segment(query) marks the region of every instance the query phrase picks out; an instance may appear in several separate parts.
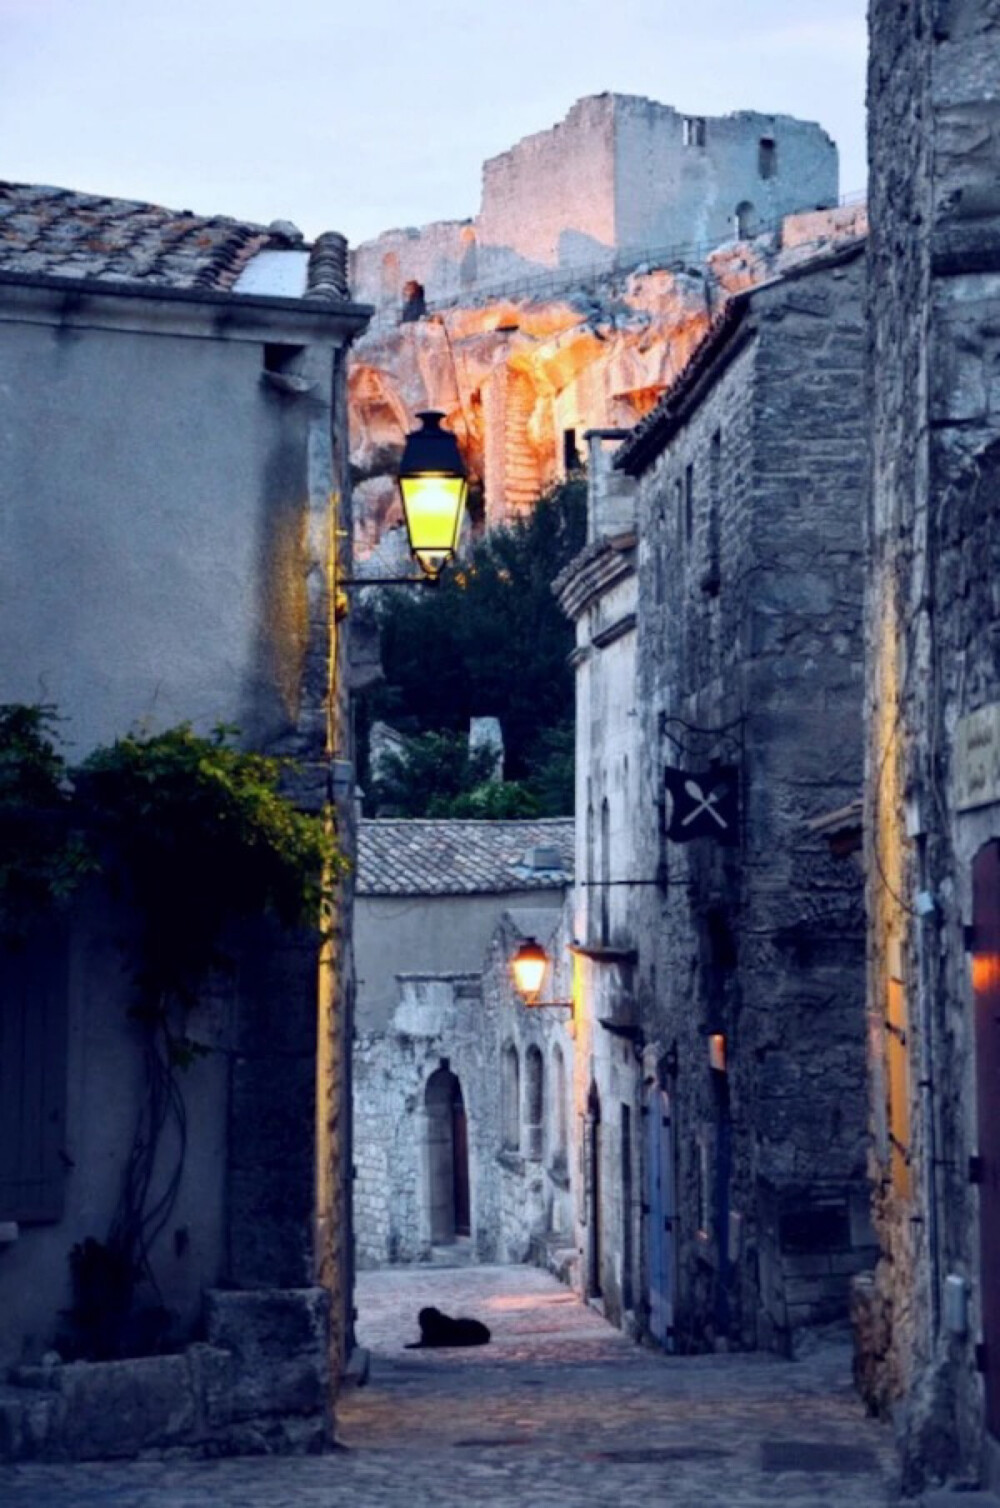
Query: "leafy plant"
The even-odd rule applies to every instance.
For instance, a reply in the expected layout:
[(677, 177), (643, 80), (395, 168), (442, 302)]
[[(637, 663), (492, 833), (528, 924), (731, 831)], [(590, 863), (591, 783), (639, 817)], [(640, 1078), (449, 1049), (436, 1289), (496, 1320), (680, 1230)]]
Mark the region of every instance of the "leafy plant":
[(65, 901), (86, 873), (97, 863), (80, 833), (74, 829), (72, 796), (67, 767), (55, 744), (56, 713), (51, 706), (0, 705), (0, 935), (8, 944), (19, 942), (51, 905)]
[[(186, 1109), (178, 1075), (207, 1050), (188, 1034), (189, 1015), (213, 972), (227, 967), (226, 939), (234, 922), (271, 915), (286, 927), (318, 926), (341, 862), (327, 816), (302, 813), (280, 791), (287, 763), (236, 748), (233, 729), (221, 727), (207, 740), (185, 725), (151, 737), (129, 736), (92, 754), (72, 778), (52, 739), (56, 713), (49, 707), (0, 706), (0, 931), (16, 936), (39, 924), (86, 872), (100, 868), (135, 920), (138, 939), (125, 942), (134, 955), (133, 1017), (141, 1028), (145, 1089), (123, 1172), (120, 1194), (106, 1241), (77, 1244), (69, 1255), (74, 1296), (67, 1347), (74, 1354), (100, 1359), (160, 1345), (167, 1320), (162, 1304), (136, 1309), (136, 1287), (144, 1280), (156, 1291), (149, 1251), (169, 1220), (179, 1191), (187, 1142)], [(174, 1131), (169, 1159), (162, 1156), (164, 1132)]]
[[(573, 646), (573, 630), (550, 590), (553, 580), (584, 544), (585, 532), (585, 483), (573, 479), (542, 498), (524, 520), (490, 533), (475, 547), (469, 559), (443, 578), (434, 593), (386, 595), (379, 612), (384, 683), (364, 698), (360, 718), (362, 738), (370, 722), (381, 717), (407, 736), (434, 732), (466, 735), (471, 716), (499, 716), (504, 736), (506, 772), (514, 782), (535, 779), (552, 751), (546, 751), (546, 736), (573, 718), (574, 684), (568, 658)], [(545, 815), (572, 810), (572, 782), (546, 780), (546, 797), (533, 793)]]

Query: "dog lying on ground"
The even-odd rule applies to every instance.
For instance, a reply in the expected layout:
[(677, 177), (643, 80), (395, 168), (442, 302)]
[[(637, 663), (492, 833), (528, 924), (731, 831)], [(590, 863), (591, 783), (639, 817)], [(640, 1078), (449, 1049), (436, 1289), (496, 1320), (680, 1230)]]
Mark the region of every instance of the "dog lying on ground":
[(420, 1310), (418, 1316), (421, 1337), (419, 1341), (408, 1345), (407, 1349), (438, 1347), (463, 1347), (487, 1344), (491, 1338), (491, 1332), (486, 1325), (475, 1319), (464, 1317), (451, 1317), (434, 1307), (425, 1307)]

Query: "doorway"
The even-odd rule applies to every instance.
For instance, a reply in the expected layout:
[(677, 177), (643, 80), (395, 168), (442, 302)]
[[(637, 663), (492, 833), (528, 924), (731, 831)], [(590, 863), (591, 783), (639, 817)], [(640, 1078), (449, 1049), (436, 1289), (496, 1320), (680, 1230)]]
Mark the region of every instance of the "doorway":
[(675, 1219), (674, 1144), (670, 1096), (667, 1091), (654, 1085), (649, 1088), (646, 1102), (647, 1154), (647, 1252), (649, 1291), (649, 1326), (651, 1337), (668, 1349), (674, 1348), (675, 1273)]
[(428, 1078), (425, 1093), (428, 1147), (428, 1189), (431, 1244), (446, 1245), (471, 1234), (471, 1223), (467, 1119), (459, 1080), (445, 1063)]
[(596, 1085), (592, 1083), (588, 1094), (584, 1143), (584, 1188), (586, 1207), (588, 1238), (587, 1267), (587, 1296), (597, 1298), (602, 1295), (601, 1274), (601, 1192), (600, 1181), (601, 1159), (601, 1105)]
[(980, 1204), (980, 1272), (982, 1319), (985, 1357), (984, 1368), (986, 1426), (991, 1435), (1000, 1440), (1000, 1096), (996, 1095), (1000, 1076), (1000, 840), (993, 840), (982, 848), (973, 861), (973, 951), (972, 966), (977, 1094), (978, 1151), (981, 1161)]

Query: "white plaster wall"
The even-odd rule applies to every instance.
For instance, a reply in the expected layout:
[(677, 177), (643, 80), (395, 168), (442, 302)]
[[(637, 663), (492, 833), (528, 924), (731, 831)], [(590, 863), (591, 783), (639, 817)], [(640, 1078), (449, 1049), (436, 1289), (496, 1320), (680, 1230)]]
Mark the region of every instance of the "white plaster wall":
[(280, 394), (262, 381), (264, 342), (185, 335), (33, 323), (0, 310), (0, 644), (0, 701), (53, 702), (65, 720), (60, 730), (74, 756), (131, 728), (154, 731), (188, 719), (202, 732), (221, 722), (236, 724), (258, 746), (287, 733), (298, 713), (308, 626), (309, 449), (320, 464), (329, 445), (330, 352), (317, 357), (317, 390), (306, 402)]
[(481, 970), (492, 934), (503, 911), (516, 906), (559, 909), (562, 899), (562, 890), (533, 890), (487, 895), (447, 896), (387, 896), (357, 895), (355, 906), (355, 951), (357, 975), (357, 1021), (360, 1032), (377, 1032), (388, 1027), (399, 1002), (398, 975), (432, 973), (437, 971), (477, 973)]

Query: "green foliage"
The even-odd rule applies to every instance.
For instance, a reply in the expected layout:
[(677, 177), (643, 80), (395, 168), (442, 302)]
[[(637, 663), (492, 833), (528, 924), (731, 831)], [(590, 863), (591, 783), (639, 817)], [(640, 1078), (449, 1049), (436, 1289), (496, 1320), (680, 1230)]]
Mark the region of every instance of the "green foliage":
[(8, 943), (20, 940), (53, 904), (64, 901), (95, 862), (82, 837), (72, 827), (72, 801), (66, 764), (54, 745), (56, 715), (51, 706), (0, 705), (0, 934)]
[(470, 752), (467, 740), (456, 734), (429, 732), (410, 739), (402, 751), (388, 751), (381, 757), (378, 775), (373, 784), (373, 793), (380, 812), (386, 816), (415, 817), (444, 814), (442, 810), (429, 811), (434, 802), (448, 803), (486, 781), (493, 767), (493, 753), (486, 748)]
[[(573, 630), (553, 595), (550, 584), (583, 545), (585, 537), (585, 482), (572, 479), (540, 500), (525, 520), (491, 533), (475, 547), (469, 560), (445, 576), (435, 591), (418, 594), (385, 594), (379, 610), (385, 683), (366, 697), (362, 722), (382, 718), (407, 735), (450, 732), (465, 738), (471, 716), (498, 716), (505, 744), (505, 772), (513, 782), (543, 782), (529, 794), (543, 815), (572, 811), (572, 787), (557, 770), (543, 774), (546, 761), (556, 756), (546, 746), (546, 737), (573, 718), (574, 685), (568, 658), (573, 645)], [(414, 807), (426, 813), (430, 796), (469, 795), (473, 785), (413, 796)]]
[(105, 863), (111, 880), (137, 910), (143, 930), (138, 1006), (142, 1012), (159, 1011), (166, 997), (190, 1006), (205, 975), (225, 961), (220, 944), (231, 919), (271, 914), (286, 926), (316, 923), (324, 896), (324, 884), (337, 862), (332, 834), (323, 818), (302, 813), (279, 793), (282, 761), (238, 750), (230, 743), (234, 730), (220, 727), (210, 739), (197, 736), (187, 724), (151, 737), (128, 736), (90, 756), (79, 773), (79, 785), (104, 841)]

